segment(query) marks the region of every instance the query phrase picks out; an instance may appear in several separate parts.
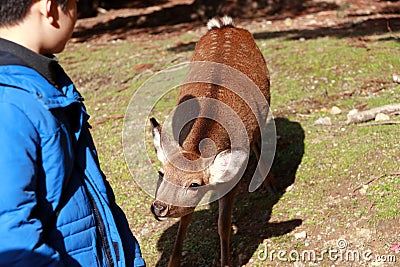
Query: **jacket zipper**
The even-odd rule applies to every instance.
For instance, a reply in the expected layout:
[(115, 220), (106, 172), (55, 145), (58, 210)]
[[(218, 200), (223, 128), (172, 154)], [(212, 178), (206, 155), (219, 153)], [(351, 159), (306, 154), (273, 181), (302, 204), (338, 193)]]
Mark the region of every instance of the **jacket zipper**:
[(112, 256), (111, 250), (107, 237), (104, 222), (102, 219), (96, 203), (95, 202), (92, 195), (89, 191), (90, 190), (86, 190), (91, 203), (95, 218), (96, 226), (100, 236), (100, 240), (103, 247), (105, 256), (106, 258), (107, 266), (112, 267), (114, 267), (114, 262)]
[[(110, 244), (107, 237), (106, 228), (98, 207), (94, 198), (88, 187), (89, 186), (86, 181), (82, 181), (85, 187), (89, 198), (92, 205), (93, 212), (95, 217), (97, 231), (99, 232), (100, 239), (102, 246), (104, 250), (105, 258), (106, 256), (107, 267), (113, 267), (116, 265), (113, 259)], [(85, 127), (83, 125), (81, 131), (86, 131), (83, 133), (81, 133), (85, 138), (89, 148), (90, 148), (93, 143), (90, 137), (89, 130)], [(96, 194), (95, 190), (92, 188), (93, 194)], [(94, 163), (98, 163), (93, 159)], [(98, 170), (92, 170), (93, 172)], [(88, 168), (90, 165), (88, 163)]]

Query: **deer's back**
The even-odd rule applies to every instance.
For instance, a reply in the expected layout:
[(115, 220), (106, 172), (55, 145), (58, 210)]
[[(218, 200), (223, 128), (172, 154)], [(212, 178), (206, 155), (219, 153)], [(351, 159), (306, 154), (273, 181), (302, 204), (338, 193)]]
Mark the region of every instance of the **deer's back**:
[[(213, 28), (198, 41), (191, 61), (202, 61), (220, 63), (213, 66), (204, 68), (202, 75), (214, 76), (212, 79), (218, 81), (221, 77), (215, 77), (222, 74), (216, 68), (221, 64), (235, 69), (247, 76), (258, 88), (264, 98), (262, 102), (263, 107), (253, 107), (257, 104), (250, 103), (250, 106), (239, 96), (227, 88), (215, 84), (197, 83), (186, 84), (180, 88), (179, 99), (179, 104), (190, 99), (211, 98), (222, 102), (230, 107), (240, 118), (247, 132), (250, 142), (259, 136), (259, 128), (255, 114), (259, 117), (264, 117), (266, 118), (270, 99), (269, 86), (269, 75), (265, 60), (261, 52), (257, 46), (251, 34), (246, 30), (230, 26), (226, 26), (221, 28)], [(198, 151), (198, 143), (205, 138), (211, 138), (217, 147), (218, 152), (230, 148), (230, 137), (225, 129), (219, 122), (224, 122), (231, 121), (230, 115), (213, 105), (201, 106), (193, 105), (191, 112), (197, 112), (198, 118), (185, 126), (181, 132), (179, 139), (180, 144), (185, 150), (192, 151)], [(248, 94), (248, 99), (252, 102), (251, 98), (256, 98), (254, 92), (248, 88), (241, 88), (242, 93)], [(230, 80), (235, 85), (236, 74), (222, 78)], [(209, 114), (213, 114), (213, 120), (201, 117), (205, 114)], [(258, 101), (261, 99), (254, 99)]]

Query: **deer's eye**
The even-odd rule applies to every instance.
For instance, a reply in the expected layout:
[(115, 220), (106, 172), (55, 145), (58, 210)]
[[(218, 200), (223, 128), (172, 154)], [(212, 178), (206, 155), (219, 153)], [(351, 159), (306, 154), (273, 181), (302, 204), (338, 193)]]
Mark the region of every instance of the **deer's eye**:
[(191, 183), (189, 187), (190, 188), (196, 188), (201, 186), (197, 183)]

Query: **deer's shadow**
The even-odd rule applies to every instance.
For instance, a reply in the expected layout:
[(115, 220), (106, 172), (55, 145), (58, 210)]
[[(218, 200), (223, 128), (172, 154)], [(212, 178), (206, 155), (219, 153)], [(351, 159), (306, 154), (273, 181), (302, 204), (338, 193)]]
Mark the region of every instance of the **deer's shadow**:
[[(302, 159), (304, 152), (304, 131), (299, 123), (291, 121), (285, 118), (275, 118), (275, 122), (278, 139), (275, 157), (272, 169), (272, 173), (278, 181), (281, 189), (280, 193), (271, 194), (263, 190), (258, 190), (252, 193), (247, 193), (248, 179), (244, 178), (235, 202), (232, 221), (233, 225), (231, 240), (231, 256), (232, 266), (241, 266), (250, 260), (264, 239), (284, 235), (292, 231), (302, 223), (302, 219), (295, 219), (279, 222), (269, 222), (270, 215), (273, 207), (280, 199), (288, 186), (294, 183), (297, 169)], [(184, 243), (182, 266), (220, 266), (220, 248), (217, 228), (218, 208), (218, 203), (214, 202), (207, 208), (201, 208), (195, 211), (192, 222), (190, 223)], [(169, 258), (171, 254), (179, 223), (179, 221), (164, 231), (157, 244), (157, 248), (162, 254), (156, 266), (160, 267), (167, 266)], [(245, 175), (251, 177), (256, 165), (255, 157), (251, 157), (248, 170)]]

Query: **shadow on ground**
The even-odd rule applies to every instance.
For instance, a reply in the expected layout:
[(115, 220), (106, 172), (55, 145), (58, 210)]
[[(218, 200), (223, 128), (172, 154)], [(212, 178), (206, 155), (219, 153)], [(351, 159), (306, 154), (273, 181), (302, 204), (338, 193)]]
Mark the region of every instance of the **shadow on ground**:
[[(189, 30), (195, 27), (202, 27), (207, 20), (215, 16), (229, 15), (237, 19), (256, 19), (260, 17), (266, 17), (280, 19), (284, 16), (286, 17), (290, 16), (294, 17), (305, 13), (309, 14), (324, 11), (337, 9), (338, 5), (322, 2), (317, 4), (310, 0), (298, 0), (296, 1), (273, 1), (273, 6), (258, 7), (254, 10), (242, 11), (248, 9), (249, 5), (226, 3), (216, 4), (211, 1), (195, 1), (190, 4), (177, 4), (173, 6), (165, 7), (148, 14), (142, 14), (123, 17), (113, 17), (106, 21), (102, 21), (89, 28), (76, 29), (72, 37), (78, 41), (83, 42), (104, 34), (116, 35), (123, 39), (123, 34), (129, 34), (130, 30), (135, 29), (143, 29), (145, 32), (155, 34), (165, 32), (175, 31), (183, 28)], [(180, 28), (179, 24), (184, 24)]]
[[(278, 139), (275, 159), (272, 170), (275, 177), (279, 182), (281, 193), (271, 194), (262, 189), (252, 193), (247, 192), (248, 184), (256, 165), (255, 158), (251, 159), (235, 204), (233, 214), (233, 230), (231, 244), (232, 266), (240, 266), (249, 262), (263, 240), (289, 233), (302, 224), (302, 219), (295, 219), (279, 222), (269, 222), (270, 215), (273, 207), (280, 199), (288, 186), (294, 183), (297, 169), (302, 159), (304, 152), (304, 131), (299, 123), (283, 118), (276, 118), (275, 121)], [(184, 249), (182, 262), (183, 266), (219, 266), (220, 253), (219, 238), (217, 231), (218, 203), (211, 203), (210, 209), (195, 212), (184, 243)], [(158, 242), (157, 248), (162, 254), (156, 266), (160, 267), (167, 266), (168, 261), (171, 254), (179, 222), (165, 230)]]
[[(384, 34), (390, 32), (396, 32), (400, 31), (400, 20), (397, 18), (373, 18), (356, 23), (352, 22), (344, 23), (331, 27), (317, 27), (313, 29), (280, 31), (273, 32), (267, 31), (253, 34), (255, 39), (259, 39), (284, 38), (288, 40), (298, 40), (299, 38), (312, 39), (329, 36), (335, 37), (340, 39), (343, 38), (360, 38), (377, 34)], [(393, 39), (399, 40), (399, 39), (393, 36)]]
[[(151, 34), (166, 33), (173, 31), (185, 31), (204, 26), (204, 22), (212, 15), (202, 18), (192, 15), (199, 12), (200, 7), (195, 4), (177, 4), (177, 5), (163, 8), (148, 14), (135, 15), (124, 17), (113, 17), (106, 21), (101, 21), (91, 27), (76, 29), (73, 35), (76, 41), (82, 42), (96, 38), (102, 35), (111, 35), (117, 38), (123, 39), (132, 34), (132, 30)], [(400, 14), (400, 5), (383, 7), (367, 14), (356, 15), (348, 14), (348, 21), (350, 22), (327, 27), (323, 25), (307, 30), (269, 31), (262, 33), (258, 33), (255, 37), (260, 39), (284, 37), (289, 39), (306, 38), (316, 38), (322, 36), (330, 36), (339, 38), (350, 37), (360, 37), (383, 33), (390, 31), (396, 32), (400, 30), (400, 23), (398, 18), (390, 18), (390, 14)], [(334, 4), (322, 2), (315, 3), (312, 1), (308, 0), (306, 1), (294, 1), (301, 4), (293, 4), (292, 1), (279, 1), (285, 4), (278, 5), (273, 11), (266, 9), (260, 9), (254, 12), (249, 15), (243, 14), (237, 16), (233, 15), (235, 19), (256, 19), (281, 20), (287, 17), (293, 18), (305, 14), (309, 15), (324, 11), (337, 11), (338, 16), (343, 8)], [(370, 17), (379, 13), (380, 17)], [(356, 19), (357, 15), (360, 19)]]

